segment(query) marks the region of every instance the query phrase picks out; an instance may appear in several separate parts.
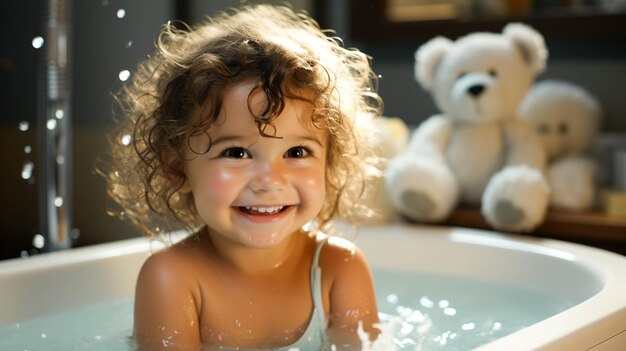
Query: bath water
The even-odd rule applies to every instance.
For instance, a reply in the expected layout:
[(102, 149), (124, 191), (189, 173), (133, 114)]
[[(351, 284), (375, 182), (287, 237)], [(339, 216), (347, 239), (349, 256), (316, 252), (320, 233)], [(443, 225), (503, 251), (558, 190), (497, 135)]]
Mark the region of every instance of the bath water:
[[(382, 332), (375, 345), (365, 346), (366, 350), (388, 351), (395, 350), (469, 350), (533, 324), (573, 306), (574, 302), (527, 288), (499, 283), (452, 277), (429, 275), (413, 272), (374, 270)], [(32, 351), (111, 350), (134, 350), (129, 337), (132, 331), (133, 311), (133, 301), (131, 297), (89, 305), (64, 312), (11, 324), (0, 326), (0, 350)]]

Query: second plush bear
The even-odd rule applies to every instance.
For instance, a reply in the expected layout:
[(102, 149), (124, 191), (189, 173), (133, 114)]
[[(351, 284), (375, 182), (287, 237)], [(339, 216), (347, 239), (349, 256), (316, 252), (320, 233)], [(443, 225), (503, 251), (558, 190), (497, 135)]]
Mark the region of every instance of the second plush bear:
[(591, 156), (592, 145), (595, 140), (601, 118), (601, 109), (600, 104), (594, 96), (582, 87), (570, 82), (551, 80), (545, 80), (534, 85), (522, 103), (519, 110), (521, 117), (537, 129), (548, 156), (547, 176), (551, 189), (550, 206), (556, 209), (578, 211), (591, 209), (596, 193), (596, 178), (597, 168), (595, 162)]
[(455, 41), (442, 37), (433, 38), (416, 51), (415, 76), (420, 85), (431, 94), (442, 113), (428, 118), (415, 130), (404, 153), (391, 160), (385, 174), (385, 184), (393, 206), (398, 212), (411, 219), (422, 222), (437, 222), (445, 220), (459, 203), (480, 204), (482, 213), (489, 224), (497, 229), (513, 231), (530, 231), (543, 221), (548, 205), (549, 187), (542, 173), (545, 167), (546, 157), (537, 135), (515, 115), (519, 105), (538, 73), (543, 70), (547, 57), (547, 52), (543, 38), (537, 31), (523, 24), (508, 24), (501, 33), (472, 33)]

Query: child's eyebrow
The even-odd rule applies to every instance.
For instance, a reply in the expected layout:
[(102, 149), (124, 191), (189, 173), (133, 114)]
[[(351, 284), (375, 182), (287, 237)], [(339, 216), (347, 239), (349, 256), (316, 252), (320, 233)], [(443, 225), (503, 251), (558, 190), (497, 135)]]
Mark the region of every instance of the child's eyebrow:
[[(223, 135), (219, 136), (211, 141), (212, 146), (218, 145), (222, 143), (227, 143), (236, 141), (240, 142), (243, 140), (248, 139), (248, 137), (241, 135)], [(309, 141), (314, 143), (323, 148), (323, 144), (321, 140), (315, 136), (309, 135), (298, 135), (291, 137), (287, 137), (294, 141)]]
[(240, 141), (245, 138), (245, 136), (237, 135), (223, 135), (211, 140), (211, 145), (213, 146), (218, 144), (231, 142), (236, 141)]
[(303, 140), (312, 142), (320, 146), (321, 147), (323, 147), (323, 145), (321, 141), (317, 137), (313, 136), (297, 136), (293, 139), (298, 140)]

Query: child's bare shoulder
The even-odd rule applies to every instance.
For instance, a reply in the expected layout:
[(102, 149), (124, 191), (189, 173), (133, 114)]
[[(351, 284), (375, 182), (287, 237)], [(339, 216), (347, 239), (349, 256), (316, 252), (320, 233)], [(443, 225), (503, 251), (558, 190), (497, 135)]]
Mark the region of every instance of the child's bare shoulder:
[(320, 255), (320, 264), (326, 271), (330, 270), (339, 273), (344, 270), (359, 269), (367, 267), (367, 264), (364, 256), (357, 246), (352, 242), (344, 238), (335, 236), (330, 236)]
[(141, 269), (139, 276), (138, 284), (146, 284), (154, 287), (161, 286), (175, 286), (188, 285), (193, 286), (197, 277), (196, 271), (197, 263), (197, 255), (193, 254), (196, 248), (192, 245), (188, 245), (184, 241), (153, 253), (144, 263)]

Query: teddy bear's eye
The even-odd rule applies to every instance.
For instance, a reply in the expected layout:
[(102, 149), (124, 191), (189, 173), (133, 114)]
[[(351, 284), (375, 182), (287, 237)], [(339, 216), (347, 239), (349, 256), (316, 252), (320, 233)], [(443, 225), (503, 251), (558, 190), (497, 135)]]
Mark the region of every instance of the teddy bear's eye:
[(567, 134), (568, 132), (568, 125), (564, 123), (560, 123), (558, 129), (560, 134), (563, 135)]
[(538, 132), (542, 134), (548, 134), (550, 129), (548, 125), (546, 124), (541, 124), (537, 126), (537, 128)]
[(458, 75), (457, 79), (461, 79), (463, 77), (468, 73), (466, 72), (462, 72)]
[(495, 69), (490, 69), (488, 72), (489, 75), (495, 78), (496, 76), (497, 78), (497, 73)]

